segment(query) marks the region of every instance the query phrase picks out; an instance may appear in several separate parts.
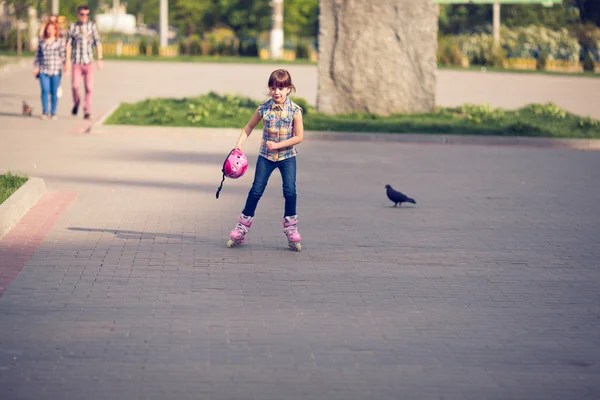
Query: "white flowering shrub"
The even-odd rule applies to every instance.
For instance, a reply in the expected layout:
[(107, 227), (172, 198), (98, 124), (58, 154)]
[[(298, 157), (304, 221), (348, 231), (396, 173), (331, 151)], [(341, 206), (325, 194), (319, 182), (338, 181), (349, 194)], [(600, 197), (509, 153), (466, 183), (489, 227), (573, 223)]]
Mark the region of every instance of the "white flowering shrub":
[[(530, 58), (556, 60), (579, 61), (581, 47), (576, 38), (570, 35), (569, 31), (565, 28), (555, 32), (546, 27), (532, 26), (509, 29), (503, 26), (501, 30), (501, 46), (509, 58)], [(487, 33), (477, 33), (469, 35), (457, 35), (455, 39), (462, 54), (470, 59), (474, 64), (484, 64), (489, 60), (493, 50), (493, 36)], [(596, 48), (596, 55), (598, 55), (599, 44)]]

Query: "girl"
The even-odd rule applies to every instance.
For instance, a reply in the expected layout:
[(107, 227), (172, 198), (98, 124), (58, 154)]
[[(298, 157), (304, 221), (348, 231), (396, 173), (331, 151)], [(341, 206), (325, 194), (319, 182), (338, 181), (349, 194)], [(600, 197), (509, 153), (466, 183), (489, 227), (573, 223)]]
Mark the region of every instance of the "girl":
[(64, 41), (60, 39), (60, 33), (56, 22), (49, 22), (44, 29), (44, 39), (40, 41), (37, 51), (34, 63), (34, 76), (39, 78), (41, 89), (41, 96), (43, 112), (41, 118), (48, 119), (48, 98), (50, 94), (52, 99), (51, 111), (52, 119), (56, 120), (56, 110), (58, 101), (58, 97), (57, 93), (61, 78), (61, 71), (67, 72), (68, 66), (66, 63), (66, 49)]
[(261, 119), (265, 120), (262, 140), (253, 183), (248, 195), (244, 209), (238, 219), (237, 225), (230, 233), (231, 239), (228, 243), (228, 247), (235, 247), (244, 241), (253, 221), (257, 205), (265, 189), (271, 174), (275, 169), (279, 169), (283, 183), (283, 194), (285, 201), (285, 208), (283, 222), (283, 230), (287, 237), (289, 248), (300, 252), (300, 242), (301, 238), (297, 228), (296, 201), (296, 151), (295, 146), (303, 141), (303, 130), (302, 109), (288, 98), (289, 93), (296, 90), (292, 82), (291, 76), (287, 70), (279, 69), (272, 72), (268, 81), (269, 92), (271, 99), (259, 106), (250, 120), (243, 129), (236, 144), (235, 148), (241, 150), (244, 142)]

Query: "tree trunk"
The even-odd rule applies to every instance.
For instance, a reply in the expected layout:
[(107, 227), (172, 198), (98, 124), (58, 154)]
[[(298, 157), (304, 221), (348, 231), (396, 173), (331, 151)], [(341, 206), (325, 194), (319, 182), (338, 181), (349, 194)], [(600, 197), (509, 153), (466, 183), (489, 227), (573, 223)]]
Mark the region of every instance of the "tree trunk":
[(432, 0), (320, 0), (319, 37), (318, 92), (317, 107), (319, 111), (327, 113), (345, 113), (357, 111), (385, 115), (397, 113), (432, 112), (435, 108), (436, 78), (437, 69), (436, 54), (437, 49), (438, 7)]
[(17, 56), (18, 58), (21, 57), (22, 53), (22, 34), (20, 20), (18, 19), (16, 19), (17, 47)]

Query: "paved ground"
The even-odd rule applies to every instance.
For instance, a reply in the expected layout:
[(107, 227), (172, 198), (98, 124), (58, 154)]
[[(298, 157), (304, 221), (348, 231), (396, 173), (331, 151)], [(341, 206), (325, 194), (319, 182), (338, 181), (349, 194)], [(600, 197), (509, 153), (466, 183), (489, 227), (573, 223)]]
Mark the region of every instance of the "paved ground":
[[(236, 139), (218, 131), (202, 134), (118, 129), (92, 135), (77, 134), (79, 120), (43, 121), (12, 116), (7, 105), (20, 99), (19, 90), (29, 84), (23, 73), (13, 73), (0, 84), (2, 138), (0, 166), (43, 177), (51, 193), (19, 226), (15, 234), (0, 241), (0, 256), (33, 253), (0, 299), (0, 399), (199, 399), (597, 399), (600, 395), (600, 212), (600, 152), (497, 147), (424, 145), (307, 141), (299, 147), (299, 213), (304, 252), (288, 252), (281, 228), (282, 202), (279, 177), (274, 175), (260, 204), (247, 247), (227, 249), (224, 244), (249, 187), (253, 170), (239, 181), (227, 181), (219, 201), (214, 198), (223, 156)], [(119, 82), (98, 92), (98, 110), (109, 106), (124, 88), (149, 95), (160, 76)], [(414, 207), (391, 208), (382, 188), (387, 182), (417, 198)], [(257, 135), (246, 145), (252, 161), (257, 157)], [(103, 80), (124, 64), (108, 63)], [(269, 66), (254, 66), (248, 70), (262, 77)], [(45, 219), (41, 230), (38, 219), (52, 214), (52, 226)], [(135, 77), (149, 76), (141, 69)], [(68, 113), (67, 101), (60, 108)]]

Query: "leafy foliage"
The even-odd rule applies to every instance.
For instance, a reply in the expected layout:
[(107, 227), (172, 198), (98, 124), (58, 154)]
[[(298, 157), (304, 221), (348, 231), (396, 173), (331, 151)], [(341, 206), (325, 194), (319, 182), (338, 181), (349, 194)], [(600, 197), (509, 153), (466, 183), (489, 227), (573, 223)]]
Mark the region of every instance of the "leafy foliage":
[[(355, 113), (336, 115), (329, 115), (317, 112), (302, 98), (293, 97), (292, 100), (304, 109), (304, 125), (306, 130), (399, 133), (430, 133), (486, 135), (600, 138), (600, 122), (593, 119), (574, 115), (552, 103), (544, 104), (530, 104), (518, 110), (506, 110), (492, 107), (486, 104), (466, 104), (459, 107), (438, 107), (435, 112), (423, 114), (400, 114), (385, 116), (366, 113)], [(149, 99), (133, 104), (122, 104), (107, 121), (108, 124), (181, 126), (194, 127), (225, 127), (240, 128), (244, 126), (252, 115), (260, 101), (233, 95), (219, 95), (214, 92), (194, 98), (172, 99)]]

